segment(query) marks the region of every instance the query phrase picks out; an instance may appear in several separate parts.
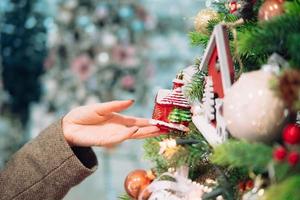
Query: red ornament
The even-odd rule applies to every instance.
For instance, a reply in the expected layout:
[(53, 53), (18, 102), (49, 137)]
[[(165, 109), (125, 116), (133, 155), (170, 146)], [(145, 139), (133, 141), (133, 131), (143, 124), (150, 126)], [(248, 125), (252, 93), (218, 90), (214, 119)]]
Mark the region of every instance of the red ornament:
[(248, 180), (245, 185), (247, 186), (245, 186), (246, 190), (250, 190), (254, 187), (254, 183), (253, 180)]
[(230, 11), (231, 14), (237, 11), (238, 9), (238, 5), (236, 1), (233, 1), (232, 3), (231, 1), (229, 5)]
[(292, 124), (289, 124), (284, 128), (283, 133), (283, 138), (286, 143), (294, 145), (292, 144), (299, 144), (300, 142), (300, 127), (296, 124), (290, 123)]
[(188, 127), (189, 121), (188, 122), (184, 121), (177, 122), (173, 122), (169, 120), (169, 116), (174, 109), (176, 108), (187, 111), (190, 111), (191, 107), (190, 103), (188, 101), (184, 95), (183, 92), (184, 81), (183, 80), (183, 75), (182, 73), (178, 75), (177, 76), (175, 80), (173, 80), (173, 88), (172, 90), (168, 90), (162, 89), (158, 91), (155, 101), (155, 105), (152, 117), (153, 120), (152, 123), (157, 126), (164, 132), (168, 132), (172, 130), (180, 131), (185, 132), (189, 131)]
[(258, 17), (260, 21), (266, 21), (271, 19), (276, 16), (278, 16), (284, 13), (284, 0), (266, 0), (262, 5), (259, 10)]
[(300, 156), (298, 152), (291, 152), (288, 156), (288, 161), (291, 166), (296, 166), (299, 162), (299, 160)]
[[(146, 171), (144, 170), (134, 170), (128, 174), (125, 180), (124, 185), (126, 191), (128, 195), (135, 199), (137, 199), (142, 191), (151, 183), (152, 179), (149, 178)], [(146, 191), (144, 196), (143, 199), (147, 199), (150, 195), (150, 193)]]
[(274, 148), (273, 155), (273, 159), (279, 161), (283, 161), (285, 158), (287, 154), (287, 152), (285, 148), (281, 146), (279, 148), (278, 146), (275, 150)]
[(240, 192), (244, 192), (246, 188), (246, 185), (244, 181), (240, 181), (238, 184), (238, 187)]

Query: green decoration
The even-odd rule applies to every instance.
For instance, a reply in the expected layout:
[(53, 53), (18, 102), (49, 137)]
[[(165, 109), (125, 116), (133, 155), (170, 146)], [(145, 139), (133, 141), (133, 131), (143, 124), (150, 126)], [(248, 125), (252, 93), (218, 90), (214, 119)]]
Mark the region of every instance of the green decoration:
[(170, 122), (174, 123), (187, 122), (191, 122), (191, 114), (190, 110), (186, 110), (178, 108), (174, 108), (174, 110), (169, 114), (168, 119), (169, 117)]
[(246, 168), (252, 170), (265, 171), (268, 164), (272, 159), (272, 148), (267, 145), (259, 143), (251, 143), (244, 141), (229, 140), (229, 141), (225, 143), (220, 145), (214, 149), (213, 155), (211, 157), (212, 162), (216, 164), (224, 166), (228, 166), (232, 168), (237, 167), (241, 167)]

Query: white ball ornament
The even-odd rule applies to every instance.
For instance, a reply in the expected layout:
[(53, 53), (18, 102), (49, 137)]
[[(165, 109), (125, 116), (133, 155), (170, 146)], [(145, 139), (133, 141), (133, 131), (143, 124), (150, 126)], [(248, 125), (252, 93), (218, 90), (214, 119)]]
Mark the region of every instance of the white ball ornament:
[(224, 98), (223, 111), (223, 115), (226, 122), (227, 128), (233, 137), (250, 141), (254, 141), (269, 142), (275, 139), (280, 135), (280, 131), (285, 119), (284, 111), (285, 107), (282, 100), (275, 96), (274, 92), (270, 88), (270, 81), (274, 76), (272, 73), (260, 70), (242, 74), (238, 81), (234, 83), (232, 87), (227, 91)]

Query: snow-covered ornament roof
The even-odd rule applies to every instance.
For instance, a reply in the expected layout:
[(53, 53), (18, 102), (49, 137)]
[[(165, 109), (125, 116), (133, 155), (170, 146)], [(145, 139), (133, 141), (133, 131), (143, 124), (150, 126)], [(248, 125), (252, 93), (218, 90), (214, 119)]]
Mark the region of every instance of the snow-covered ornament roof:
[(160, 104), (171, 105), (186, 108), (190, 108), (191, 106), (189, 104), (188, 100), (184, 97), (182, 89), (182, 87), (179, 87), (174, 90), (168, 95), (158, 102)]
[(169, 93), (163, 93), (163, 92), (158, 94), (157, 103), (165, 105), (169, 105), (176, 106), (188, 109), (191, 107), (188, 101), (184, 95), (183, 92), (182, 87), (184, 84), (183, 78), (183, 74), (179, 74), (176, 79), (173, 80), (174, 87), (172, 91)]

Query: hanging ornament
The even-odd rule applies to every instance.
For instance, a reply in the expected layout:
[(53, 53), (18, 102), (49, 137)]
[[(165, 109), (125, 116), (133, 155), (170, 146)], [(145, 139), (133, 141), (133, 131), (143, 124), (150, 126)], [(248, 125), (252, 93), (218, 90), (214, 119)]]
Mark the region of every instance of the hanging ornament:
[(287, 155), (287, 151), (284, 147), (280, 146), (278, 147), (275, 149), (274, 148), (273, 155), (273, 159), (280, 162), (284, 160), (285, 159)]
[[(142, 191), (152, 182), (153, 178), (153, 176), (148, 173), (144, 170), (138, 170), (140, 169), (132, 171), (128, 174), (125, 180), (124, 185), (126, 191), (129, 196), (135, 199), (137, 199)], [(147, 197), (151, 194), (147, 192), (144, 192), (143, 196), (144, 198), (142, 199), (148, 199)]]
[(164, 131), (168, 131), (172, 130), (174, 131), (185, 132), (189, 131), (188, 126), (191, 121), (192, 121), (191, 117), (191, 113), (190, 109), (191, 107), (188, 101), (185, 97), (183, 93), (182, 88), (184, 86), (183, 75), (184, 74), (180, 73), (173, 82), (173, 90), (167, 90), (163, 89), (158, 92), (156, 99), (155, 108), (154, 108), (152, 124), (157, 125), (160, 129)]
[[(253, 182), (252, 180), (247, 181), (246, 186), (249, 182), (251, 187), (248, 187), (248, 191), (243, 194), (241, 198), (243, 200), (257, 200), (262, 199), (262, 198), (264, 194), (265, 188), (264, 190), (265, 180), (260, 176), (256, 176)], [(247, 188), (247, 186), (244, 187)]]
[(227, 27), (221, 23), (215, 26), (200, 64), (199, 68), (201, 72), (208, 72), (205, 78), (205, 85), (203, 97), (201, 102), (193, 102), (193, 106), (192, 108), (193, 114), (192, 121), (208, 142), (213, 147), (226, 141), (228, 137), (225, 120), (223, 116), (223, 100), (225, 92), (230, 88), (234, 79), (234, 71), (232, 57), (230, 54), (228, 34)]
[[(192, 180), (188, 179), (188, 167), (184, 166), (177, 169), (173, 172), (166, 172), (161, 175), (155, 180), (146, 188), (152, 193), (148, 200), (166, 199), (171, 200), (178, 200), (182, 199), (187, 200), (201, 200), (204, 194), (212, 191), (212, 188), (192, 181)], [(167, 179), (160, 180), (164, 177), (169, 178)], [(140, 194), (143, 195), (144, 191)], [(140, 198), (139, 196), (139, 200), (143, 200)], [(216, 199), (222, 199), (221, 197)]]
[(228, 4), (229, 12), (234, 15), (240, 18), (247, 19), (251, 19), (253, 16), (253, 7), (254, 3), (253, 0), (229, 0)]
[(285, 142), (292, 145), (297, 144), (299, 144), (300, 142), (300, 129), (299, 125), (292, 123), (290, 124), (289, 124), (284, 128), (283, 133), (283, 138)]
[(281, 15), (284, 13), (284, 0), (266, 0), (262, 5), (259, 10), (258, 17), (260, 21), (267, 21), (273, 18), (274, 17)]
[(208, 8), (200, 11), (196, 16), (194, 20), (194, 26), (196, 31), (201, 33), (204, 34), (208, 34), (207, 25), (208, 27), (208, 22), (211, 20), (218, 18), (218, 13), (212, 9)]
[(232, 87), (227, 92), (224, 99), (224, 103), (223, 112), (227, 127), (232, 136), (241, 139), (245, 139), (251, 141), (272, 141), (278, 137), (285, 118), (284, 111), (284, 102), (274, 94), (269, 85), (270, 80), (275, 77), (272, 73), (261, 70), (242, 74), (238, 81), (234, 83)]
[(300, 156), (298, 152), (290, 152), (288, 156), (288, 161), (290, 165), (294, 167), (295, 166), (299, 163)]

